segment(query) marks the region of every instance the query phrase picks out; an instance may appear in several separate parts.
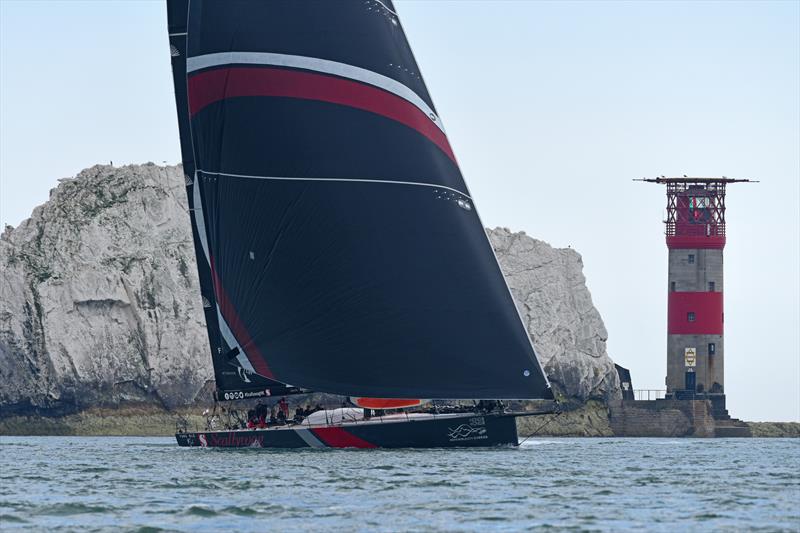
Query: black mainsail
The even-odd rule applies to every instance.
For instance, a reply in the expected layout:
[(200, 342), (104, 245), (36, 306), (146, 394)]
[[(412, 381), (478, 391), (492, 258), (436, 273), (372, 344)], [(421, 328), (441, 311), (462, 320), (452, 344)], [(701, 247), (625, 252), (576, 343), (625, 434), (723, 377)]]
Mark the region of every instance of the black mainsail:
[(497, 262), (391, 0), (328, 2), (301, 0), (286, 2), (168, 0), (171, 49), (183, 155), (199, 268), (218, 386), (222, 390), (244, 390), (224, 369), (269, 388), (283, 383), (334, 394), (387, 398), (552, 398), (550, 389)]

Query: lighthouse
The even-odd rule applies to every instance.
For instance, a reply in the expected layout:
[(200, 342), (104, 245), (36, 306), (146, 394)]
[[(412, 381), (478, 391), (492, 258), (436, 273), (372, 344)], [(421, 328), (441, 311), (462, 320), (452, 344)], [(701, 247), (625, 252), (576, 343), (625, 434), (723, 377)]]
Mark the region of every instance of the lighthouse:
[(662, 177), (640, 181), (666, 185), (667, 199), (665, 229), (668, 252), (668, 303), (666, 397), (679, 400), (690, 399), (706, 399), (712, 402), (715, 417), (727, 417), (725, 405), (724, 356), (724, 304), (723, 251), (726, 243), (725, 204), (726, 185), (750, 181), (745, 179), (691, 177), (669, 178)]

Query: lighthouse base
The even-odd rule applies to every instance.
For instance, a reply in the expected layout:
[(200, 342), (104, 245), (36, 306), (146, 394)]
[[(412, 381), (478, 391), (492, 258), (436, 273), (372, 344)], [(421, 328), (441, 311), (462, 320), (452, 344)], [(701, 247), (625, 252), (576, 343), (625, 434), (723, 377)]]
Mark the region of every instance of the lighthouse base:
[(720, 395), (723, 401), (716, 400), (717, 408), (721, 405), (722, 411), (716, 410), (719, 418), (715, 417), (715, 402), (708, 398), (682, 399), (675, 398), (652, 400), (622, 400), (609, 403), (610, 425), (616, 437), (665, 437), (669, 438), (682, 437), (708, 438), (721, 437), (751, 437), (749, 426), (745, 423), (730, 417), (724, 407), (724, 395)]

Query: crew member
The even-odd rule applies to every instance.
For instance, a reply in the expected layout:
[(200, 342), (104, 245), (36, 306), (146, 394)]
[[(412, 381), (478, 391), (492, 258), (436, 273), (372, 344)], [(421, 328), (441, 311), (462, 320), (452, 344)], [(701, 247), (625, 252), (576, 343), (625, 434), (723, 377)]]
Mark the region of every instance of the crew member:
[(283, 415), (285, 420), (289, 418), (289, 411), (288, 402), (287, 402), (285, 397), (283, 397), (279, 402), (278, 406)]

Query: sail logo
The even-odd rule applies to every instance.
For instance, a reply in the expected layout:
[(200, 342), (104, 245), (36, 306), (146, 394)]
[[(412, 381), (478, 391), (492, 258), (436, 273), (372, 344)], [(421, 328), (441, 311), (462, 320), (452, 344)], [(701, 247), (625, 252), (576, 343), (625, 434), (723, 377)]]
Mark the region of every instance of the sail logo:
[(247, 376), (247, 372), (243, 367), (239, 366), (237, 368), (239, 379), (247, 383), (250, 383), (251, 381)]
[(208, 445), (206, 437), (204, 434), (199, 434), (198, 437), (200, 444), (201, 447), (207, 447)]

